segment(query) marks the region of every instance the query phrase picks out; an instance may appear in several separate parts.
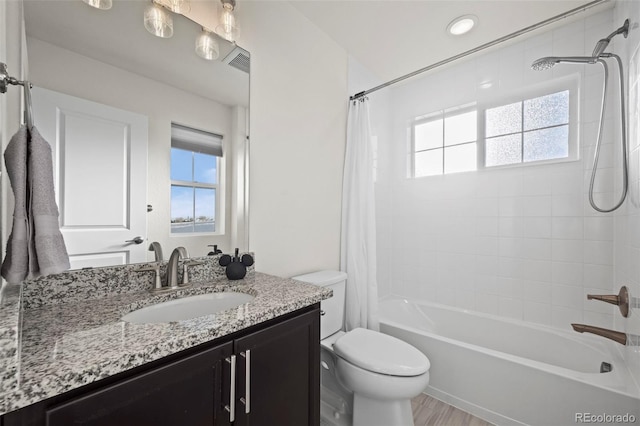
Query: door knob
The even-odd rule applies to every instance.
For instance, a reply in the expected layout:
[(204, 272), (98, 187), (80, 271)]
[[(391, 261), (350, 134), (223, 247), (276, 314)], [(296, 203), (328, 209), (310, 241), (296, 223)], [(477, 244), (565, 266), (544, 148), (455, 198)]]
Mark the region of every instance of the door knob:
[(125, 242), (129, 243), (142, 244), (144, 240), (139, 236), (137, 236), (131, 240), (126, 240)]

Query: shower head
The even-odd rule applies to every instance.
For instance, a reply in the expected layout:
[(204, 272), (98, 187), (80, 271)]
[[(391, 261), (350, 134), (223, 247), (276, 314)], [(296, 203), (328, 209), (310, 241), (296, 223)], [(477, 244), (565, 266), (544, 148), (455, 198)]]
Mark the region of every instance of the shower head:
[(532, 63), (531, 68), (536, 71), (541, 71), (545, 70), (550, 69), (555, 66), (558, 62), (558, 58), (554, 57), (544, 57), (538, 59)]
[(623, 34), (625, 38), (628, 36), (629, 26), (629, 20), (627, 19), (622, 26), (613, 32), (608, 37), (598, 41), (591, 57), (583, 57), (579, 56), (571, 57), (544, 57), (537, 60), (532, 63), (531, 68), (537, 71), (541, 71), (550, 69), (558, 63), (573, 63), (592, 64), (596, 63), (601, 56), (608, 56), (603, 52), (606, 49), (613, 37), (619, 34)]
[(545, 57), (538, 59), (532, 63), (531, 68), (536, 71), (540, 71), (547, 70), (559, 63), (570, 63), (587, 64), (591, 64), (595, 63), (599, 58), (595, 57), (573, 56), (571, 57)]
[(617, 35), (622, 34), (627, 39), (629, 28), (629, 21), (630, 20), (626, 19), (623, 25), (619, 28), (613, 32), (607, 37), (598, 41), (594, 49), (592, 56), (597, 57), (603, 54), (604, 51), (612, 39)]
[(627, 19), (622, 26), (615, 31), (610, 34), (607, 38), (601, 39), (598, 41), (594, 49), (592, 56), (597, 57), (602, 55), (612, 39), (614, 37), (619, 34), (623, 34), (624, 37), (627, 38), (629, 29), (629, 20)]

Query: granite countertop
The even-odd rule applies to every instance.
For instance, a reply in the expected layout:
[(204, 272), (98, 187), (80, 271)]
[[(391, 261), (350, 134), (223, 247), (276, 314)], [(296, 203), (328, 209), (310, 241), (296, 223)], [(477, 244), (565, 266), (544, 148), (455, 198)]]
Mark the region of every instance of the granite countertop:
[[(232, 333), (316, 303), (331, 296), (332, 290), (256, 272), (239, 281), (230, 281), (225, 278), (196, 283), (189, 287), (169, 293), (153, 294), (146, 290), (66, 303), (49, 304), (20, 310), (19, 293), (14, 287), (1, 294), (0, 319), (0, 415), (57, 395), (70, 390)], [(218, 291), (236, 291), (252, 294), (256, 298), (247, 303), (220, 313), (177, 322), (152, 324), (133, 324), (120, 321), (123, 315), (139, 308), (179, 297)]]

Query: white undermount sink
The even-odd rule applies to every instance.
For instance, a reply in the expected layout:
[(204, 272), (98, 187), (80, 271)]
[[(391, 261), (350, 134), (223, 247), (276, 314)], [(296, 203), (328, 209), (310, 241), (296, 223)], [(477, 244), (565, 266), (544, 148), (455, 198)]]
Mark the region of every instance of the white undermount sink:
[(217, 313), (233, 308), (253, 300), (254, 296), (248, 294), (236, 292), (215, 292), (181, 298), (160, 303), (133, 311), (123, 316), (121, 320), (126, 322), (139, 324), (152, 323), (161, 323), (184, 320)]

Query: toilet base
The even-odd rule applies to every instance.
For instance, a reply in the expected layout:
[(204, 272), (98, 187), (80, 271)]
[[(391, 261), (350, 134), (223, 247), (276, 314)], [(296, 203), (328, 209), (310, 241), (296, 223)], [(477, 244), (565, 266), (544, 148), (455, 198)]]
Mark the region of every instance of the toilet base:
[(411, 404), (410, 399), (394, 400), (381, 400), (369, 398), (365, 396), (354, 394), (353, 417), (353, 426), (414, 426)]

